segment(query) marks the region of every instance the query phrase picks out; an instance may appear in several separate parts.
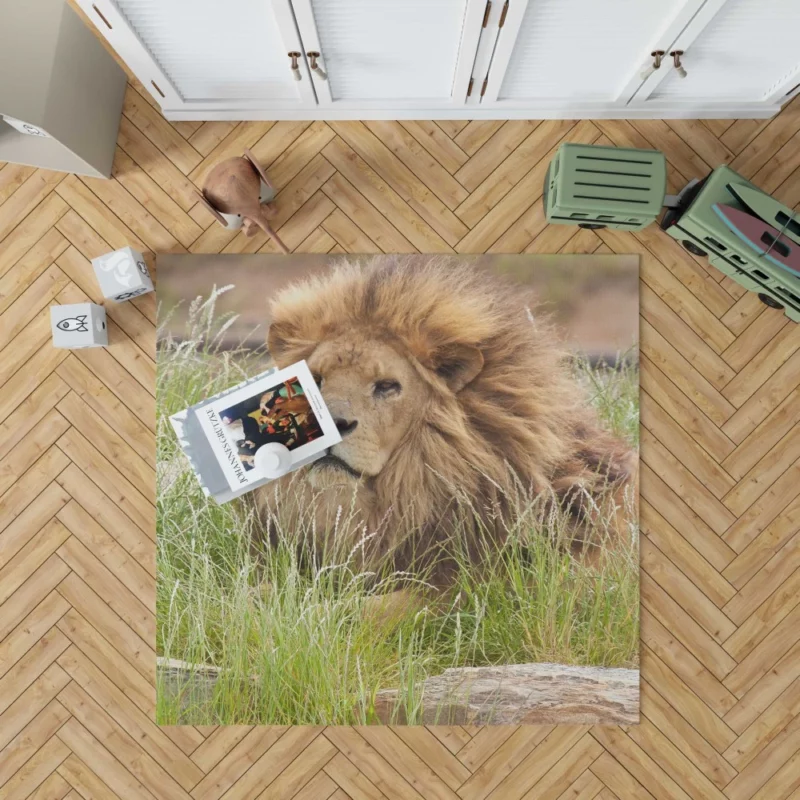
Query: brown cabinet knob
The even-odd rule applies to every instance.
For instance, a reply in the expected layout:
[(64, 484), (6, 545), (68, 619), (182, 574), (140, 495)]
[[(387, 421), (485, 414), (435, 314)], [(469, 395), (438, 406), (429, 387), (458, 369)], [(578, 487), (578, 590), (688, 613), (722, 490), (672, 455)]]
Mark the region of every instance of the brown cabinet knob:
[(302, 79), (302, 75), (300, 71), (298, 60), (302, 54), (296, 51), (292, 51), (287, 54), (291, 58), (290, 66), (292, 73), (293, 79), (296, 81), (300, 81)]

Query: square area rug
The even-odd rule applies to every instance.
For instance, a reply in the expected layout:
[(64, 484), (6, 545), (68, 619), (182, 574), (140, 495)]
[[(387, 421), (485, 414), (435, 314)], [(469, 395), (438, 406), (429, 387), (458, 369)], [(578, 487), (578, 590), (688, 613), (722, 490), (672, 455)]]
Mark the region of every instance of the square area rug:
[[(338, 725), (349, 724), (636, 724), (639, 713), (638, 439), (639, 435), (638, 256), (607, 255), (435, 256), (255, 255), (164, 255), (158, 257), (158, 721), (162, 724)], [(233, 442), (226, 452), (238, 476), (252, 475), (259, 448), (276, 436), (291, 444), (310, 431), (321, 440), (326, 417), (335, 427), (336, 443), (322, 448), (310, 464), (230, 498), (204, 490), (169, 418), (252, 377), (304, 361), (330, 416), (315, 418), (295, 376), (270, 393), (227, 405), (218, 424)]]

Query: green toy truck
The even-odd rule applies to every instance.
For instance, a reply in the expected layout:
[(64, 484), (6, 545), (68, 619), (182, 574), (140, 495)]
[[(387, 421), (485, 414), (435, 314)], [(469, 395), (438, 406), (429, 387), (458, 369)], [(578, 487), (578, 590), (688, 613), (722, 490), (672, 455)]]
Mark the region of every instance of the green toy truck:
[(728, 189), (728, 185), (742, 185), (761, 191), (729, 167), (723, 165), (715, 169), (703, 180), (681, 195), (679, 205), (675, 208), (668, 209), (659, 225), (667, 234), (681, 242), (685, 249), (697, 256), (708, 256), (710, 263), (746, 289), (757, 293), (762, 302), (771, 307), (785, 310), (786, 315), (795, 322), (800, 322), (800, 277), (772, 264), (769, 259), (763, 258), (725, 224), (712, 207), (717, 203), (747, 211), (733, 192)]
[[(756, 293), (761, 301), (772, 308), (783, 309), (791, 321), (800, 322), (800, 273), (797, 268), (800, 245), (800, 216), (771, 198), (733, 170), (723, 164), (700, 181), (694, 179), (676, 196), (666, 194), (666, 162), (663, 152), (566, 143), (560, 146), (546, 173), (544, 184), (543, 201), (548, 222), (573, 225), (593, 229), (610, 228), (637, 231), (656, 221), (663, 207), (668, 206), (659, 226), (694, 255), (708, 258), (711, 264), (745, 288)], [(748, 239), (745, 231), (732, 229), (730, 219), (738, 215), (738, 219), (761, 226), (755, 239)], [(739, 196), (749, 199), (747, 207)]]

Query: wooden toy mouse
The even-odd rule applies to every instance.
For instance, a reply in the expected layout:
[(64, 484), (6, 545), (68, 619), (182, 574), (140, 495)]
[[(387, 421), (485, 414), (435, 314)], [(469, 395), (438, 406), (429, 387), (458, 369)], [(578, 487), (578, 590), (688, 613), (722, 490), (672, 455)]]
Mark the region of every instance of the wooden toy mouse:
[(204, 205), (223, 226), (229, 229), (243, 228), (246, 236), (252, 237), (260, 227), (273, 239), (284, 254), (290, 252), (268, 221), (277, 213), (274, 207), (269, 204), (276, 194), (265, 173), (250, 151), (246, 149), (243, 156), (226, 159), (214, 167), (207, 176), (200, 198)]

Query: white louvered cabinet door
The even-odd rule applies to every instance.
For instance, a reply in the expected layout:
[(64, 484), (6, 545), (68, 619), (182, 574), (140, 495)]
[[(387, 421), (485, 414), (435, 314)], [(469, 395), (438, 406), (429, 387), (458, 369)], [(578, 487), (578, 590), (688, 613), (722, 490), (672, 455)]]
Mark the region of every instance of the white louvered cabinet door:
[(481, 105), (551, 109), (568, 108), (572, 106), (624, 106), (641, 84), (640, 74), (652, 60), (649, 54), (665, 41), (671, 41), (692, 17), (705, 0), (509, 0), (508, 10), (486, 78), (486, 87)]
[(347, 108), (443, 108), (464, 103), (487, 0), (291, 0), (307, 62), (317, 52), (316, 62), (321, 72), (313, 72), (312, 79), (320, 106)]
[(190, 110), (214, 112), (228, 108), (253, 109), (316, 107), (316, 100), (304, 60), (298, 58), (298, 71), (293, 71), (290, 52), (300, 53), (301, 46), (289, 0), (165, 0), (76, 0), (139, 79), (165, 110)]
[(783, 102), (800, 88), (800, 0), (709, 0), (695, 20), (680, 34), (669, 49), (684, 51), (680, 58), (685, 74), (683, 78), (670, 62), (669, 68), (642, 87), (634, 99), (633, 105), (666, 104), (696, 109), (698, 117), (712, 117), (714, 104)]

